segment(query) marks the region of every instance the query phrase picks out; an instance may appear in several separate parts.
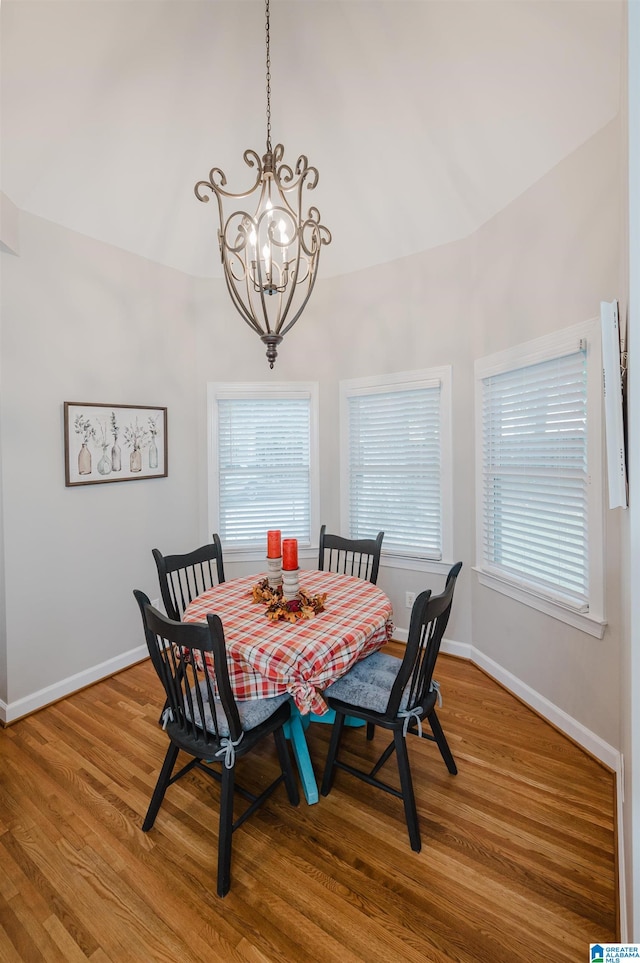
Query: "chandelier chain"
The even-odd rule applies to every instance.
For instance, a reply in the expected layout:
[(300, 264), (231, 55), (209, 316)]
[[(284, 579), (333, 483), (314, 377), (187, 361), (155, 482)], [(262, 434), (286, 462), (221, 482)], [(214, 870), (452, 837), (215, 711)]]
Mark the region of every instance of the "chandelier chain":
[(266, 83), (267, 105), (266, 115), (267, 119), (267, 129), (266, 148), (268, 153), (272, 152), (271, 137), (271, 77), (270, 68), (271, 64), (270, 57), (270, 39), (269, 0), (265, 0), (266, 18), (266, 22), (265, 26), (266, 32)]

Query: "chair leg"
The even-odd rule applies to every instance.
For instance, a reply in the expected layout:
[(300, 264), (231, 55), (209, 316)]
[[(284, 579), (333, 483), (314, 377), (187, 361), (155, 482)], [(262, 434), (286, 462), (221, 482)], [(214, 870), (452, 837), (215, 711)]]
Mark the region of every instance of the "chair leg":
[(416, 807), (406, 741), (402, 731), (396, 730), (394, 734), (394, 741), (396, 752), (406, 821), (412, 850), (419, 853), (421, 849), (421, 841)]
[(233, 824), (233, 812), (235, 768), (227, 768), (223, 763), (221, 775), (221, 792), (219, 822), (217, 889), (218, 896), (223, 897), (228, 893), (230, 886), (230, 876)]
[(281, 727), (274, 731), (274, 738), (289, 800), (292, 805), (297, 806), (300, 800), (298, 786), (294, 774), (283, 728)]
[(333, 783), (334, 769), (334, 765), (338, 749), (344, 726), (345, 714), (336, 711), (336, 715), (332, 730), (330, 742), (321, 789), (321, 793), (324, 797), (329, 794)]
[(172, 743), (170, 743), (153, 794), (141, 829), (146, 832), (152, 828), (169, 784), (171, 777), (179, 751), (177, 747)]
[(438, 718), (434, 709), (428, 716), (428, 718), (434, 737), (448, 770), (450, 774), (455, 775), (459, 772)]
[(369, 741), (373, 740), (375, 731), (375, 724), (367, 721), (366, 732), (366, 739)]

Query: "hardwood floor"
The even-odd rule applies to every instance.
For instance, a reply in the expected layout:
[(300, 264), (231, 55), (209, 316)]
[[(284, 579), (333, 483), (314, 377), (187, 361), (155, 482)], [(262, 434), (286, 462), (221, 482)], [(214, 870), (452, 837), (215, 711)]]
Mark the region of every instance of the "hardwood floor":
[[(218, 787), (196, 772), (170, 788), (153, 830), (145, 835), (140, 828), (166, 747), (166, 737), (157, 724), (162, 693), (147, 661), (0, 731), (0, 962), (89, 961), (96, 963), (172, 963), (245, 961), (249, 963), (481, 963), (586, 962), (589, 942), (617, 940), (614, 776), (469, 663), (441, 655), (436, 671), (445, 699), (439, 714), (460, 772), (451, 777), (432, 742), (409, 740), (423, 844), (420, 855), (410, 851), (401, 802), (338, 771), (332, 793), (314, 806), (290, 807), (283, 788), (234, 835), (231, 893), (222, 901), (215, 894)], [(375, 758), (385, 743), (384, 732), (367, 744), (363, 730), (349, 730), (344, 744), (354, 759)], [(317, 775), (321, 776), (331, 727), (313, 724), (307, 734)], [(271, 740), (260, 754), (257, 780), (266, 782), (277, 763)], [(397, 782), (393, 759), (383, 772)]]

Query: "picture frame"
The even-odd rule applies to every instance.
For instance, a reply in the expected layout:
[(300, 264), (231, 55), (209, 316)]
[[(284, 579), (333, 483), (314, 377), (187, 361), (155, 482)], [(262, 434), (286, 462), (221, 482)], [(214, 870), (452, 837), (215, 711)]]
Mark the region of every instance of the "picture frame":
[(66, 487), (166, 477), (168, 472), (167, 408), (142, 405), (64, 402), (64, 451)]

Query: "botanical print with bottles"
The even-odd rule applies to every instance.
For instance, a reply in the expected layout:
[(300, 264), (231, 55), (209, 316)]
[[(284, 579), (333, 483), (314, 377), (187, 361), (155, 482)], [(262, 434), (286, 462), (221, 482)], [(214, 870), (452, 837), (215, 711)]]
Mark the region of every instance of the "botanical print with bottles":
[(64, 402), (65, 459), (65, 478), (67, 486), (89, 484), (99, 482), (133, 480), (137, 478), (167, 477), (167, 409), (157, 407)]

